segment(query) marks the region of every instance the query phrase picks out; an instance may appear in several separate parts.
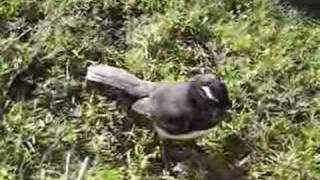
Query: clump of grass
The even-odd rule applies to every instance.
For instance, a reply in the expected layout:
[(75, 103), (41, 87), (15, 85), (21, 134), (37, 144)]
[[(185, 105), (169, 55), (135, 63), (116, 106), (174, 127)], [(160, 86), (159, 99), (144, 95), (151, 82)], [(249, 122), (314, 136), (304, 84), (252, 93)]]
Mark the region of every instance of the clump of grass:
[[(172, 81), (187, 79), (196, 73), (203, 71), (218, 73), (224, 76), (234, 104), (232, 117), (219, 125), (214, 132), (197, 142), (209, 153), (218, 157), (216, 164), (227, 164), (245, 172), (248, 179), (320, 179), (319, 152), (320, 137), (319, 130), (320, 108), (319, 96), (320, 78), (320, 26), (317, 19), (309, 19), (290, 7), (274, 6), (267, 0), (246, 1), (229, 1), (215, 0), (211, 1), (135, 0), (125, 2), (119, 1), (67, 0), (57, 1), (53, 0), (27, 1), (14, 0), (0, 3), (0, 120), (0, 179), (25, 179), (64, 178), (68, 166), (68, 176), (78, 178), (81, 167), (86, 167), (83, 176), (89, 179), (170, 179), (154, 161), (159, 153), (153, 134), (150, 130), (135, 125), (125, 112), (117, 108), (112, 100), (94, 91), (85, 88), (84, 75), (88, 61), (97, 61), (125, 68), (143, 78), (149, 80)], [(81, 166), (85, 158), (91, 160)]]

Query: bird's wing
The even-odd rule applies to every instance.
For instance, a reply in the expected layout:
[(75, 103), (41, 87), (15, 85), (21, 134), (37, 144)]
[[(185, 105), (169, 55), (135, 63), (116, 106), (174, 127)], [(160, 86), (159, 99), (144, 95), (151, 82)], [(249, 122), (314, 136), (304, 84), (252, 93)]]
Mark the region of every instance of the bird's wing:
[(136, 95), (134, 96), (140, 98), (145, 98), (150, 96), (150, 94), (156, 90), (160, 85), (160, 83), (154, 82), (144, 81), (146, 82), (138, 86), (132, 87), (134, 88), (127, 89), (127, 92), (132, 95)]
[(132, 105), (131, 109), (137, 113), (145, 116), (150, 119), (152, 118), (153, 110), (151, 105), (152, 103), (151, 104), (151, 99), (148, 97), (144, 98), (143, 98), (137, 101)]

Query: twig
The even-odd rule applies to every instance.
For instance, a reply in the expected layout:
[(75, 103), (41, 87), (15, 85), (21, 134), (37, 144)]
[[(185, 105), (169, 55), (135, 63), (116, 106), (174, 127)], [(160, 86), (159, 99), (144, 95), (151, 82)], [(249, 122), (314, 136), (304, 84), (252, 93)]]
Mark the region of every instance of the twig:
[(81, 171), (80, 169), (79, 175), (77, 179), (77, 180), (81, 180), (85, 175), (85, 171), (86, 172), (89, 159), (90, 158), (86, 157), (81, 166)]
[(71, 155), (69, 151), (67, 154), (66, 161), (65, 169), (64, 180), (68, 180), (69, 178), (69, 171), (70, 159)]
[(242, 166), (250, 160), (250, 155), (245, 156), (242, 160), (241, 160), (237, 162), (236, 162), (235, 166), (237, 167), (241, 167)]

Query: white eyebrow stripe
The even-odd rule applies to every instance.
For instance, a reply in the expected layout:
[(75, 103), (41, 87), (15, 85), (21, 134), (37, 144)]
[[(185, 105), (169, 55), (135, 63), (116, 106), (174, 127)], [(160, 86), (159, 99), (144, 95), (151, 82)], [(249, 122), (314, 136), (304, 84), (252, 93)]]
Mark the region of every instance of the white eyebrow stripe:
[(210, 88), (207, 86), (201, 86), (201, 87), (204, 91), (207, 97), (217, 102), (218, 104), (219, 102), (219, 101), (216, 97), (212, 95)]
[(209, 97), (211, 99), (215, 99), (211, 92), (211, 91), (208, 86), (201, 86), (201, 87), (204, 91), (207, 97)]

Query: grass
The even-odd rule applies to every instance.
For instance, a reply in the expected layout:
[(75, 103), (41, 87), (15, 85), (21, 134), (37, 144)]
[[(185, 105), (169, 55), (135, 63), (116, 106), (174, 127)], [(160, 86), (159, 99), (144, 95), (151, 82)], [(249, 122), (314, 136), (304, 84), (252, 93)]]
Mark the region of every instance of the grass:
[[(64, 178), (67, 165), (71, 179), (78, 177), (84, 158), (89, 157), (87, 179), (175, 179), (164, 174), (148, 159), (159, 154), (158, 148), (155, 144), (152, 131), (126, 123), (131, 120), (107, 98), (86, 88), (83, 77), (88, 61), (97, 61), (125, 68), (142, 78), (150, 80), (173, 81), (186, 79), (202, 69), (220, 74), (224, 76), (234, 104), (232, 117), (219, 125), (214, 132), (197, 142), (211, 154), (216, 154), (228, 167), (246, 158), (239, 168), (246, 172), (247, 179), (290, 179), (305, 180), (320, 179), (320, 88), (320, 27), (318, 19), (309, 19), (290, 7), (275, 6), (266, 0), (242, 0), (236, 1), (210, 0), (192, 1), (178, 0), (132, 0), (128, 1), (80, 0), (11, 0), (0, 2), (0, 116), (0, 179), (55, 179)], [(70, 162), (66, 163), (68, 152), (70, 153)]]

